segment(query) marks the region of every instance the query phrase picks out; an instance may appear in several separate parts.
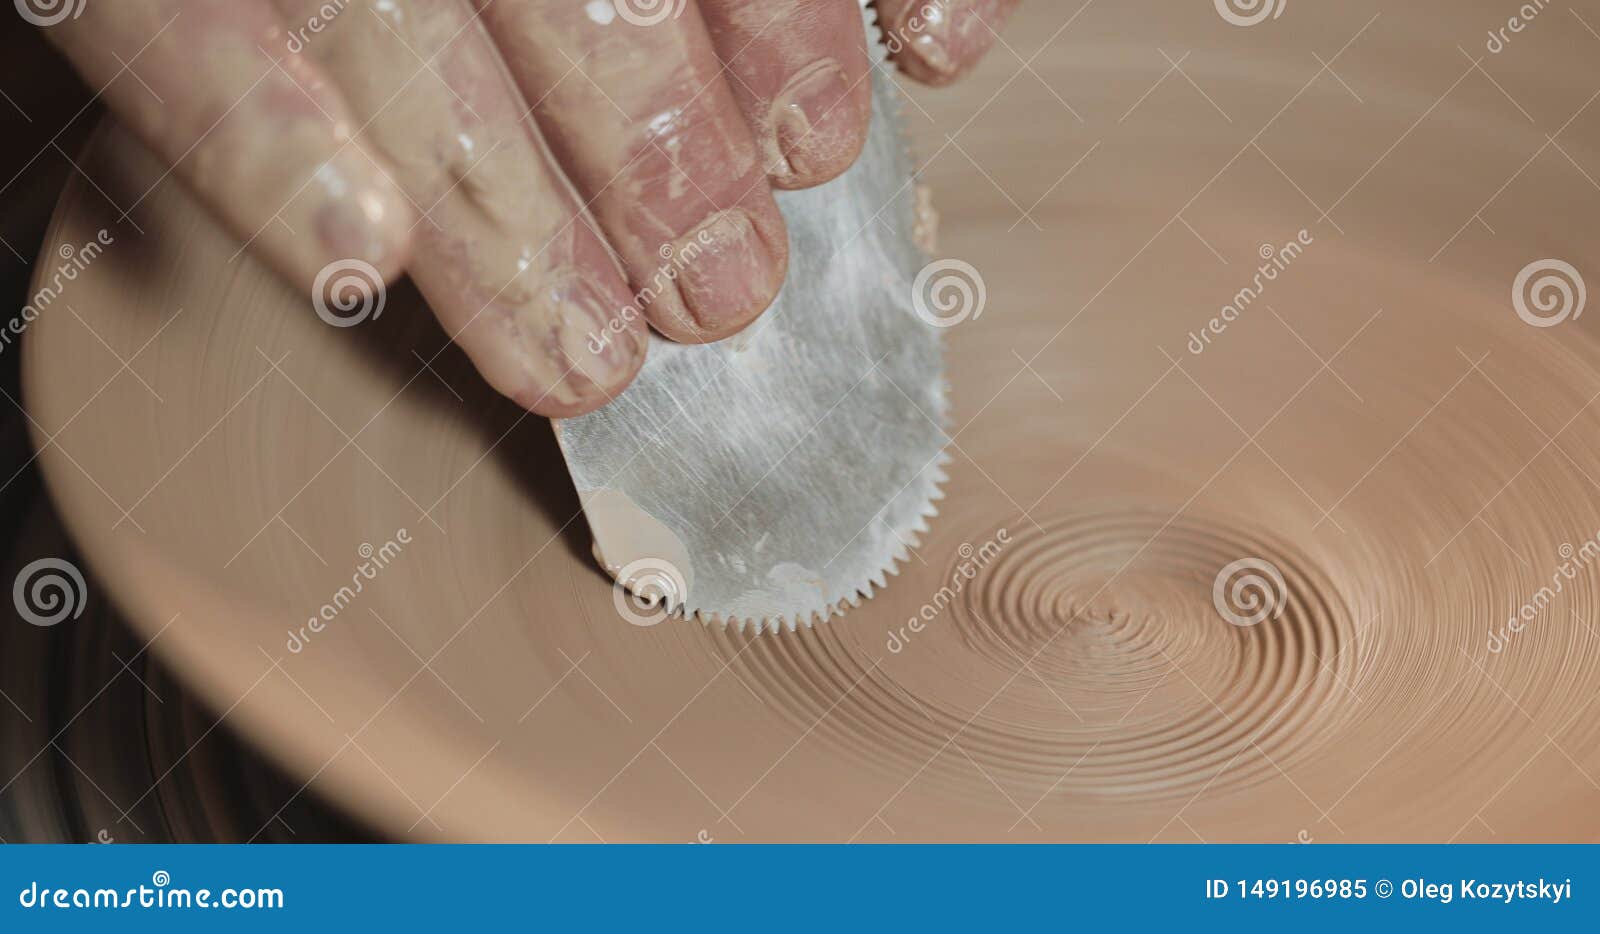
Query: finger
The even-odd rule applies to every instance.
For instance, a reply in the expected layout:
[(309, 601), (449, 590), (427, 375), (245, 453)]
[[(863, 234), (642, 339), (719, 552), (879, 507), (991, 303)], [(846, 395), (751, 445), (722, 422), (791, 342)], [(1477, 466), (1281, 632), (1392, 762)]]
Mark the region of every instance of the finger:
[(681, 14), (643, 25), (644, 17), (626, 11), (639, 0), (581, 4), (559, 0), (496, 0), (480, 8), (567, 176), (574, 182), (621, 258), (652, 324), (671, 339), (711, 341), (739, 330), (768, 306), (777, 293), (787, 265), (787, 237), (752, 135), (726, 82), (696, 9), (678, 4)]
[(1019, 0), (878, 0), (884, 39), (898, 67), (916, 80), (933, 85), (948, 84), (961, 76), (980, 60), (995, 41), (1002, 24), (1018, 4)]
[(398, 275), (406, 259), (412, 213), (400, 192), (368, 154), (349, 140), (353, 125), (346, 103), (316, 66), (288, 49), (281, 20), (268, 4), (255, 0), (224, 5), (192, 0), (144, 0), (138, 3), (81, 4), (82, 14), (45, 28), (91, 86), (101, 90), (113, 110), (187, 182), (229, 228), (295, 282), (307, 288), (331, 259), (356, 259), (372, 265), (387, 279)]
[[(381, 3), (349, 5), (306, 45), (346, 92), (354, 109), (369, 121), (362, 136), (393, 165), (400, 184), (424, 213), (416, 228), (417, 250), (409, 271), (451, 337), (460, 344), (489, 383), (530, 410), (555, 417), (575, 415), (605, 403), (633, 378), (644, 357), (643, 321), (623, 313), (631, 300), (619, 267), (546, 152), (481, 23), (467, 4), (432, 0), (387, 0)], [(322, 0), (278, 0), (288, 21), (318, 15)]]
[(860, 6), (856, 0), (774, 0), (765, 4), (740, 0), (698, 0), (717, 53), (732, 75), (729, 84), (760, 146), (770, 179), (780, 188), (806, 188), (837, 176), (852, 164), (864, 145), (870, 116), (869, 64)]

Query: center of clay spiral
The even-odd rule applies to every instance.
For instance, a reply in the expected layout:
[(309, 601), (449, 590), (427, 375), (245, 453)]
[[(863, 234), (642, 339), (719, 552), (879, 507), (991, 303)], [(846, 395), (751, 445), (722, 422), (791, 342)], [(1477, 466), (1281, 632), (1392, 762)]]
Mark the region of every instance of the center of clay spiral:
[(1281, 745), (1285, 756), (1314, 737), (1302, 719), (1333, 716), (1340, 705), (1340, 680), (1355, 664), (1353, 618), (1326, 574), (1287, 542), (1230, 520), (1110, 511), (1012, 523), (1012, 542), (952, 605), (951, 624), (965, 649), (1005, 670), (1021, 669), (1039, 696), (1036, 710), (1055, 710), (1053, 728), (1069, 749), (1081, 738), (1126, 749), (1127, 756), (1107, 773), (1102, 790), (1134, 792), (1205, 777), (1202, 764), (1224, 749), (1230, 755), (1249, 743)]

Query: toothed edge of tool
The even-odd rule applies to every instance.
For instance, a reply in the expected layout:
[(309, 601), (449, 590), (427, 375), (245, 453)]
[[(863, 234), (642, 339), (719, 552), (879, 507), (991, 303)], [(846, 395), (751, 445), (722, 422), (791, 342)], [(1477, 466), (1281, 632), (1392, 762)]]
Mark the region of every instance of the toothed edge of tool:
[(794, 632), (803, 626), (809, 628), (839, 616), (873, 598), (879, 590), (887, 587), (889, 578), (899, 576), (901, 567), (922, 543), (922, 536), (930, 532), (929, 520), (939, 515), (937, 503), (944, 498), (943, 484), (949, 479), (944, 469), (951, 459), (948, 452), (941, 450), (935, 459), (919, 473), (926, 495), (926, 502), (910, 529), (899, 530), (894, 537), (896, 544), (882, 562), (882, 568), (873, 575), (855, 584), (817, 610), (799, 610), (781, 615), (756, 618), (722, 614), (705, 610), (686, 611), (681, 603), (671, 614), (677, 620), (695, 620), (708, 627), (730, 628), (740, 633), (750, 630), (760, 633)]

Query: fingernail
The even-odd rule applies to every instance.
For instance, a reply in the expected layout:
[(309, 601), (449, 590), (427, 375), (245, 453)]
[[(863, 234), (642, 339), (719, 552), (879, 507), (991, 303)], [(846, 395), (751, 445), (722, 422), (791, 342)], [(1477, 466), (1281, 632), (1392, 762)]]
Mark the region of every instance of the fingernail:
[[(910, 53), (926, 71), (930, 77), (942, 79), (954, 78), (958, 70), (958, 66), (948, 50), (947, 45), (948, 18), (940, 21), (937, 25), (930, 25), (922, 32), (914, 36), (907, 48)], [(940, 33), (936, 36), (935, 29)]]
[[(550, 385), (531, 408), (544, 414), (569, 415), (593, 409), (617, 395), (632, 379), (643, 362), (643, 314), (628, 303), (620, 287), (604, 289), (591, 278), (575, 271), (555, 274), (545, 291), (553, 313), (543, 345), (532, 348), (532, 352), (550, 357), (558, 369), (540, 381)], [(531, 313), (543, 317), (545, 309), (533, 309)]]
[(910, 7), (893, 35), (903, 47), (905, 54), (898, 58), (900, 65), (920, 81), (936, 84), (946, 83), (957, 78), (980, 58), (996, 40), (994, 32), (1015, 5), (1014, 0), (951, 0), (942, 4), (928, 4)]
[(852, 95), (849, 80), (843, 68), (833, 59), (822, 59), (811, 64), (795, 75), (774, 99), (771, 113), (770, 174), (778, 184), (808, 185), (827, 180), (847, 168), (858, 152), (864, 140), (867, 118)]
[(767, 306), (776, 294), (782, 270), (748, 215), (741, 209), (728, 209), (712, 215), (687, 234), (674, 241), (668, 262), (676, 266), (680, 296), (702, 330), (719, 337), (743, 325)]

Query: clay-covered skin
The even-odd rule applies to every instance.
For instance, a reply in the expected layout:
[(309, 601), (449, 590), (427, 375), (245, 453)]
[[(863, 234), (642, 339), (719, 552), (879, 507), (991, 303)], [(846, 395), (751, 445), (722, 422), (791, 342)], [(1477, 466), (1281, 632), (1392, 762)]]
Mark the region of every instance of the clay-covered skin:
[(735, 0), (705, 0), (701, 5), (708, 28), (719, 47), (747, 50), (729, 60), (729, 69), (737, 78), (730, 85), (749, 124), (755, 129), (766, 173), (779, 188), (800, 188), (824, 182), (846, 169), (862, 148), (870, 107), (869, 67), (863, 31), (854, 28), (857, 15), (852, 4), (807, 3), (800, 0), (767, 4), (740, 3)]
[[(622, 260), (651, 322), (667, 336), (682, 340), (711, 340), (736, 332), (766, 308), (780, 286), (788, 259), (783, 224), (761, 165), (755, 140), (721, 75), (723, 66), (694, 10), (646, 26), (608, 18), (583, 5), (501, 0), (483, 7), (483, 18), (499, 41), (546, 138)], [(671, 279), (657, 272), (672, 263), (685, 272)]]
[[(213, 209), (237, 237), (248, 242), (294, 282), (308, 289), (320, 267), (333, 258), (352, 258), (368, 262), (388, 278), (398, 274), (408, 258), (415, 209), (354, 134), (362, 123), (326, 74), (302, 57), (286, 54), (283, 23), (269, 4), (151, 0), (142, 3), (98, 4), (46, 30), (113, 110), (132, 126)], [(136, 81), (124, 76), (134, 61)]]
[(899, 67), (917, 80), (932, 85), (948, 84), (966, 73), (996, 42), (1000, 26), (1021, 0), (881, 0), (878, 4), (886, 43)]
[[(605, 404), (630, 382), (644, 361), (646, 322), (676, 341), (714, 341), (743, 329), (770, 304), (786, 276), (788, 240), (771, 189), (815, 186), (841, 173), (859, 155), (870, 114), (866, 41), (857, 0), (681, 0), (666, 5), (632, 0), (149, 0), (139, 3), (96, 3), (45, 30), (95, 89), (239, 239), (301, 288), (310, 289), (331, 264), (365, 263), (385, 282), (409, 271), (444, 327), (495, 389), (540, 415), (572, 416)], [(954, 77), (986, 49), (1009, 1), (934, 0), (926, 5), (883, 3), (888, 46), (909, 75), (938, 82)]]

